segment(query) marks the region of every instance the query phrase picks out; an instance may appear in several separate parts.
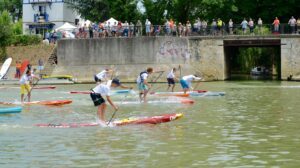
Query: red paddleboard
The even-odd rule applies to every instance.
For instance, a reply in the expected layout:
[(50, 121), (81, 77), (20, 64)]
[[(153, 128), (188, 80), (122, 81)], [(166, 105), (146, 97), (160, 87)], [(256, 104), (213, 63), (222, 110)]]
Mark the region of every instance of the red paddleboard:
[[(168, 114), (156, 116), (148, 117), (143, 117), (131, 118), (113, 121), (112, 124), (114, 126), (136, 125), (145, 124), (157, 124), (164, 123), (172, 121), (179, 119), (183, 117), (183, 114), (181, 113), (175, 113), (171, 114)], [(73, 128), (84, 127), (99, 126), (99, 124), (97, 123), (61, 123), (59, 124), (37, 124), (34, 126), (41, 127), (62, 128)]]
[(28, 66), (29, 62), (28, 60), (23, 60), (22, 64), (21, 65), (20, 71), (21, 77), (27, 68), (27, 64)]
[[(42, 105), (57, 106), (65, 105), (68, 104), (72, 103), (72, 100), (57, 100), (55, 101), (36, 101), (28, 102), (24, 102), (24, 105), (33, 105), (37, 104)], [(22, 104), (20, 103), (3, 102), (0, 102), (0, 104), (7, 105), (13, 105)]]

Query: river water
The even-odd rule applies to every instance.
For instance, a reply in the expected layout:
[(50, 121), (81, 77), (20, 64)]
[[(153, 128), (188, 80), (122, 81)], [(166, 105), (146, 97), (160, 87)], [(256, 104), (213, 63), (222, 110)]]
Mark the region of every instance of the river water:
[[(206, 97), (192, 98), (197, 102), (193, 105), (169, 104), (130, 105), (121, 105), (120, 109), (115, 118), (121, 119), (133, 116), (149, 116), (167, 113), (180, 112), (184, 113), (184, 117), (179, 120), (154, 126), (145, 125), (108, 128), (96, 127), (74, 128), (38, 128), (33, 124), (46, 123), (95, 122), (95, 109), (91, 103), (88, 95), (71, 95), (67, 91), (76, 90), (89, 90), (94, 85), (77, 85), (59, 86), (54, 90), (33, 90), (33, 100), (44, 100), (73, 99), (73, 104), (60, 107), (50, 107), (37, 105), (26, 106), (20, 114), (0, 115), (0, 167), (119, 167), (275, 167), (300, 167), (300, 83), (292, 82), (236, 81), (232, 82), (211, 82), (203, 83), (197, 88), (215, 91), (223, 91), (227, 94), (222, 97)], [(0, 101), (16, 101), (19, 97), (19, 89), (2, 89), (0, 91)], [(124, 100), (124, 95), (114, 96), (114, 100)], [(107, 119), (113, 113), (107, 112)], [(113, 111), (109, 107), (107, 111)]]

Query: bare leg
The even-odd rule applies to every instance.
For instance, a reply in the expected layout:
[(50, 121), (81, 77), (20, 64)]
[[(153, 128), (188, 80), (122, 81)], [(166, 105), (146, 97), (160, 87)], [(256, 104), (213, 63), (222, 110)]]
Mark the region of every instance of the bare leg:
[(144, 104), (145, 103), (147, 102), (146, 97), (148, 93), (148, 90), (144, 90), (144, 98), (143, 96), (144, 100)]
[(189, 89), (188, 88), (184, 88), (183, 90), (185, 95)]
[(172, 88), (172, 92), (174, 92), (175, 85), (173, 85)]
[(139, 95), (140, 102), (142, 102), (143, 97), (144, 93), (140, 92)]
[(100, 121), (104, 123), (105, 123), (105, 116), (104, 116), (106, 108), (106, 104), (104, 103), (102, 103), (99, 107), (98, 105), (98, 110), (97, 114), (99, 118)]
[(31, 98), (31, 93), (29, 93), (27, 94), (28, 98), (28, 102), (30, 102)]
[(24, 94), (21, 94), (21, 103), (23, 103), (24, 98)]

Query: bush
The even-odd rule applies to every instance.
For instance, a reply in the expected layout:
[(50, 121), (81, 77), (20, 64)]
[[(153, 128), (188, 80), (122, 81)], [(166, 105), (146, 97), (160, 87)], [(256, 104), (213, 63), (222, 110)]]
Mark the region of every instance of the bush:
[(21, 45), (25, 46), (27, 45), (31, 45), (38, 44), (42, 42), (42, 38), (40, 36), (36, 35), (16, 35), (12, 37), (12, 41), (11, 44), (16, 46)]

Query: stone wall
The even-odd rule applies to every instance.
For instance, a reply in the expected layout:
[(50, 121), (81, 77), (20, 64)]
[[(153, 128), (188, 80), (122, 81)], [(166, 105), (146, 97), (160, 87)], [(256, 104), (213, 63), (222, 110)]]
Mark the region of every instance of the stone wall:
[(300, 38), (282, 38), (281, 41), (282, 44), (281, 49), (281, 77), (284, 81), (285, 80), (289, 77), (287, 76), (293, 75), (293, 79), (295, 79), (300, 80)]
[[(181, 65), (181, 72), (176, 75), (183, 74), (181, 75), (197, 74), (203, 77), (205, 81), (216, 80), (225, 80), (229, 76), (228, 72), (229, 60), (225, 58), (224, 41), (228, 38), (232, 40), (246, 39), (258, 39), (262, 41), (269, 39), (273, 39), (275, 37), (257, 37), (253, 36), (245, 37), (233, 37), (235, 36), (223, 37), (191, 37), (187, 38), (181, 37), (148, 37), (126, 38), (81, 39), (71, 40), (62, 40), (58, 42), (58, 67), (55, 69), (54, 74), (67, 74), (72, 75), (79, 81), (93, 81), (93, 75), (106, 68), (112, 68), (116, 70), (116, 75), (123, 81), (134, 82), (140, 72), (151, 66), (158, 71), (166, 71), (160, 81), (165, 81), (166, 75), (172, 67), (177, 67)], [(284, 81), (290, 75), (300, 79), (300, 40), (299, 36), (276, 36), (276, 38), (281, 40), (281, 76)]]
[(189, 64), (197, 59), (192, 58), (189, 49), (189, 42), (187, 38), (165, 37), (139, 37), (137, 38), (114, 38), (92, 39), (66, 40), (62, 40), (58, 42), (58, 67), (55, 69), (54, 74), (68, 74), (73, 75), (78, 81), (89, 81), (93, 80), (93, 75), (106, 68), (111, 68), (116, 69), (117, 73), (115, 75), (124, 81), (133, 82), (141, 71), (145, 70), (146, 68), (150, 66), (159, 71), (163, 70), (165, 73), (161, 80), (165, 81), (166, 74), (173, 67), (182, 66), (182, 74), (194, 74), (196, 71), (194, 67)]

